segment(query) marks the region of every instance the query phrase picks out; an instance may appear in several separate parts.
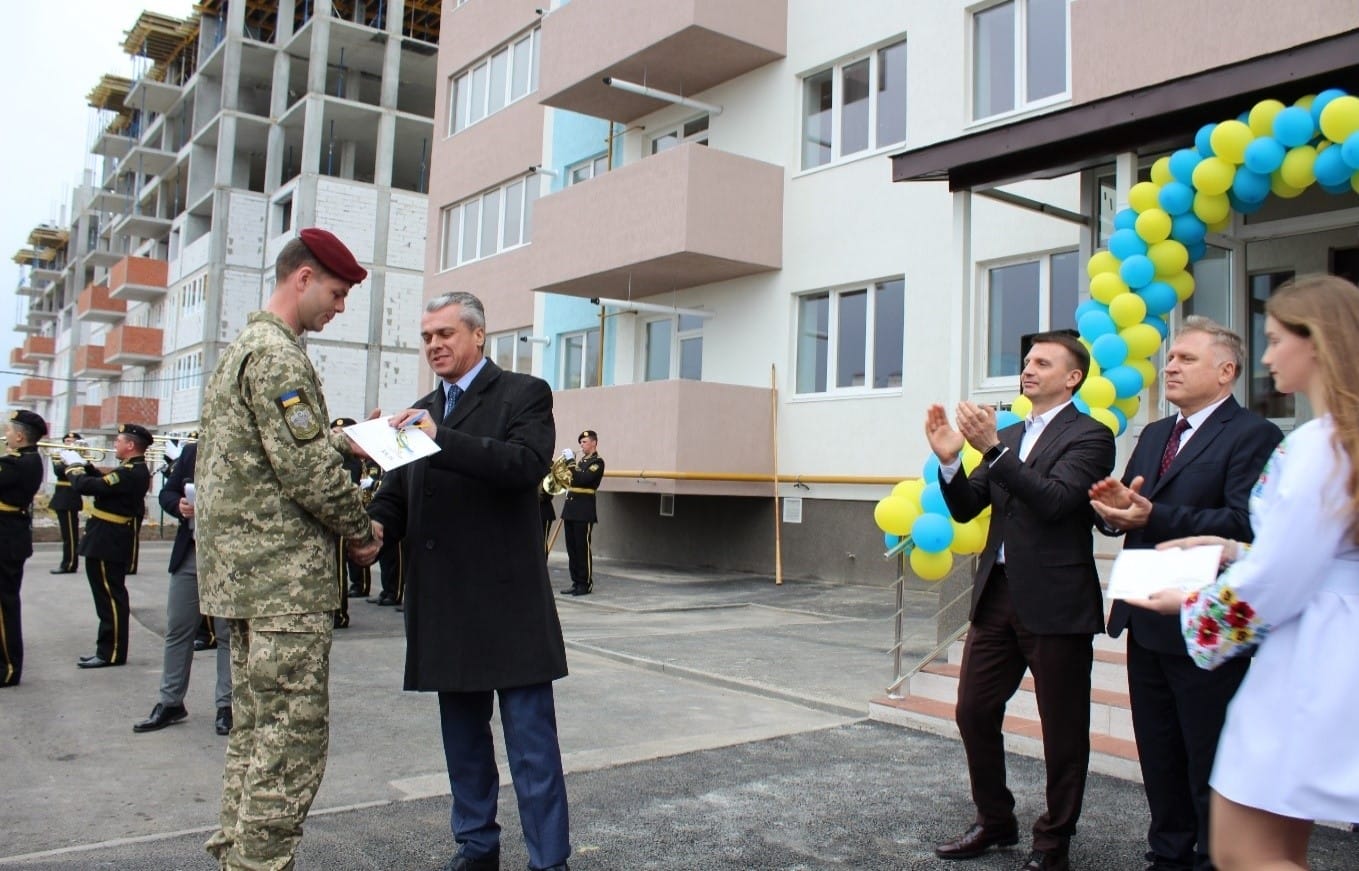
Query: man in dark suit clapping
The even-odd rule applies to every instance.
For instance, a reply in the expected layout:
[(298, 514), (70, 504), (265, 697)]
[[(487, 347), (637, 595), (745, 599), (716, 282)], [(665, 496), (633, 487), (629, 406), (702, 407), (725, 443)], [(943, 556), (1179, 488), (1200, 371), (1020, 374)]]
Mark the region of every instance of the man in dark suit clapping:
[[(1216, 535), (1247, 542), (1252, 540), (1248, 503), (1251, 489), (1283, 433), (1274, 424), (1240, 406), (1231, 393), (1246, 363), (1241, 338), (1205, 317), (1189, 317), (1171, 345), (1165, 368), (1165, 396), (1179, 412), (1145, 426), (1121, 480), (1107, 478), (1089, 493), (1105, 534), (1126, 534), (1124, 548), (1152, 547), (1165, 540), (1195, 535)], [(1209, 777), (1226, 708), (1250, 665), (1247, 658), (1232, 659), (1211, 671), (1198, 668), (1187, 654), (1177, 616), (1163, 616), (1116, 600), (1111, 611), (1108, 630), (1113, 637), (1128, 629), (1128, 673), (1132, 718), (1151, 818), (1147, 858), (1156, 871), (1206, 871), (1213, 867), (1208, 852)]]
[[(990, 506), (993, 511), (973, 590), (970, 627), (963, 654), (956, 715), (967, 758), (977, 817), (963, 835), (935, 849), (941, 859), (970, 859), (991, 848), (1019, 842), (1013, 796), (1006, 785), (1002, 723), (1006, 704), (1018, 688), (1026, 667), (1033, 673), (1042, 728), (1047, 777), (1047, 810), (1033, 825), (1033, 849), (1023, 871), (1065, 871), (1067, 851), (1080, 812), (1088, 766), (1091, 671), (1094, 634), (1103, 630), (1102, 596), (1094, 560), (1088, 488), (1112, 471), (1116, 451), (1110, 429), (1078, 411), (1070, 401), (1089, 370), (1089, 355), (1083, 346), (1068, 334), (1050, 333), (1035, 335), (1021, 374), (1022, 391), (1034, 405), (1028, 420), (997, 431), (994, 409), (967, 402), (958, 404), (956, 431), (940, 405), (931, 406), (926, 415), (926, 436), (940, 464), (940, 484), (954, 520), (965, 523)], [(961, 468), (960, 456), (965, 441), (983, 454), (983, 461), (969, 474)]]

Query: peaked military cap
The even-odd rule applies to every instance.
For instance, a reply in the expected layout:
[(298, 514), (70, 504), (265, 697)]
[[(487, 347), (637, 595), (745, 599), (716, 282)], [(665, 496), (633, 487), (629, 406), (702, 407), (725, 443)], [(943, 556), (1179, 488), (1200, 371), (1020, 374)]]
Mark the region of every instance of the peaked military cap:
[(36, 430), (40, 438), (48, 433), (48, 428), (44, 419), (39, 415), (34, 412), (23, 409), (11, 411), (10, 420), (19, 423)]
[(338, 417), (332, 421), (331, 426), (333, 428), (345, 427), (354, 425), (358, 422), (354, 419), (349, 417)]
[(314, 227), (301, 230), (299, 234), (300, 239), (320, 264), (328, 271), (340, 279), (355, 284), (363, 281), (368, 275), (367, 270), (360, 265), (352, 253), (338, 237), (328, 231)]
[(79, 441), (83, 438), (80, 433), (72, 431), (67, 433), (63, 437), (63, 439), (71, 439)]
[(596, 431), (589, 429), (587, 429), (582, 431), (578, 437), (578, 442), (588, 438), (597, 441), (598, 437)]
[(143, 448), (149, 447), (154, 441), (153, 437), (150, 431), (141, 425), (130, 423), (119, 424), (118, 433), (129, 435), (137, 439)]

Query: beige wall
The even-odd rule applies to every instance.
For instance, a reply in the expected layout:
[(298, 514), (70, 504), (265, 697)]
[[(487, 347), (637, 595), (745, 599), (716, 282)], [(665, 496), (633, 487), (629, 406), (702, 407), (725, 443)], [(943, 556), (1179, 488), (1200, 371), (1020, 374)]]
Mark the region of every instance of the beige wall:
[(1359, 27), (1359, 0), (1292, 0), (1286, 4), (1273, 0), (1074, 0), (1071, 6), (1071, 25), (1073, 104), (1084, 103), (1297, 46)]

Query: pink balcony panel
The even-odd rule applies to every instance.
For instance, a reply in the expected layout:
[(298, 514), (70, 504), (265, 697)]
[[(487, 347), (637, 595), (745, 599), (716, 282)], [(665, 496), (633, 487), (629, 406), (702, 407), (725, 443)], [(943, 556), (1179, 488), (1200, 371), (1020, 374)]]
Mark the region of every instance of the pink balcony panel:
[(121, 366), (105, 362), (105, 346), (89, 344), (78, 346), (75, 350), (75, 359), (73, 367), (73, 375), (77, 376), (92, 375), (115, 375), (121, 373)]
[(30, 401), (48, 399), (52, 397), (53, 389), (52, 382), (46, 379), (26, 378), (19, 383), (19, 398), (24, 401)]
[(71, 408), (71, 427), (73, 431), (82, 432), (102, 429), (102, 410), (100, 405), (78, 405)]
[(23, 353), (25, 357), (35, 360), (53, 360), (55, 353), (55, 341), (53, 337), (33, 335), (24, 340)]

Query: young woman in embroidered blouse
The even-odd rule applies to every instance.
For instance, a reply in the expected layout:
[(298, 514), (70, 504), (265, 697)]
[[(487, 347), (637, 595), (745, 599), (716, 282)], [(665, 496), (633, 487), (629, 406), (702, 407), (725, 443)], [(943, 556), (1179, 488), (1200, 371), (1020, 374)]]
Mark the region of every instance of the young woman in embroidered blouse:
[(1316, 417), (1287, 436), (1265, 468), (1250, 498), (1254, 546), (1214, 537), (1192, 537), (1164, 543), (1161, 547), (1222, 544), (1225, 569), (1214, 584), (1188, 595), (1177, 589), (1164, 590), (1137, 604), (1168, 614), (1179, 611), (1188, 651), (1202, 668), (1211, 668), (1229, 658), (1255, 651), (1252, 665), (1229, 709), (1213, 768), (1210, 834), (1212, 859), (1221, 871), (1250, 868), (1305, 868), (1313, 820), (1359, 821), (1359, 742), (1354, 741), (1359, 715), (1359, 362), (1359, 288), (1337, 276), (1317, 275), (1300, 278), (1280, 288), (1266, 304), (1268, 349), (1262, 358), (1280, 392), (1305, 394)]

